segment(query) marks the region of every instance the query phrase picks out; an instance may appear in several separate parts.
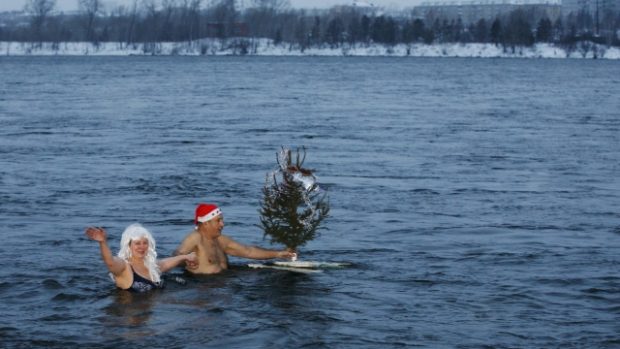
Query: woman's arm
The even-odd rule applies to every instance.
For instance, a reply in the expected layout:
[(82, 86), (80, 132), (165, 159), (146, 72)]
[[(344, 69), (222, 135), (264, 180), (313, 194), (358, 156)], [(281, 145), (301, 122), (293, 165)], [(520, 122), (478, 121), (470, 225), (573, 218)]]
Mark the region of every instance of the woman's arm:
[(194, 252), (187, 254), (179, 255), (172, 257), (165, 258), (157, 261), (159, 268), (162, 273), (174, 268), (178, 266), (184, 262), (188, 262), (192, 263), (196, 261), (196, 254)]
[(86, 236), (95, 241), (99, 242), (101, 254), (102, 259), (111, 273), (116, 276), (120, 275), (124, 271), (126, 267), (126, 262), (120, 258), (113, 256), (111, 251), (107, 243), (107, 234), (104, 229), (95, 227), (88, 227), (85, 232)]

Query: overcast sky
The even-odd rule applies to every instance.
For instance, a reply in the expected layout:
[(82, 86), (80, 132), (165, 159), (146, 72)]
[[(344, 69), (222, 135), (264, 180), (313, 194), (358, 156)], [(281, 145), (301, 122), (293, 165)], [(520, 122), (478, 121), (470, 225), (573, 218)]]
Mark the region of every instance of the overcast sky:
[[(337, 5), (352, 4), (355, 0), (290, 0), (292, 6), (298, 8), (328, 8)], [(404, 7), (411, 7), (419, 3), (421, 0), (356, 0), (362, 2), (372, 3), (377, 6), (403, 8)], [(27, 0), (0, 0), (0, 11), (5, 11), (22, 10)], [(76, 10), (77, 6), (78, 0), (56, 0), (56, 8), (60, 10), (67, 11)], [(104, 4), (111, 5), (114, 7), (117, 5), (126, 5), (132, 3), (134, 0), (102, 0)], [(249, 4), (252, 0), (236, 0), (239, 2)], [(203, 0), (204, 5), (213, 0)]]

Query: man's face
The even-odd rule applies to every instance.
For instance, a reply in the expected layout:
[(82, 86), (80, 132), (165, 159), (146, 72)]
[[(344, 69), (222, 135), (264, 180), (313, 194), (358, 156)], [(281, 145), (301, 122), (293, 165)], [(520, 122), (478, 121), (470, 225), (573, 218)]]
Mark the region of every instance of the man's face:
[(215, 238), (220, 236), (223, 228), (224, 226), (224, 222), (223, 215), (220, 214), (212, 219), (202, 224), (201, 225), (200, 229), (204, 231), (209, 237)]

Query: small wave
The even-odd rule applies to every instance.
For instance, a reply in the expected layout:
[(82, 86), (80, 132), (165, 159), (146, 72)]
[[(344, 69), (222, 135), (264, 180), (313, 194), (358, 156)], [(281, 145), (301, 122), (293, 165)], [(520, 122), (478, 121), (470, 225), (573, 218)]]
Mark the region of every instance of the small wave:
[(5, 327), (0, 327), (0, 334), (11, 332), (16, 332), (19, 330), (16, 328), (7, 326)]
[(30, 291), (26, 291), (17, 295), (16, 296), (15, 298), (21, 301), (29, 300), (30, 299), (37, 298), (38, 295), (39, 297), (40, 292), (37, 290), (28, 290)]
[(604, 302), (608, 302), (612, 303), (615, 301), (602, 295), (596, 294), (586, 294), (582, 296), (582, 297), (591, 301)]
[(411, 193), (420, 194), (436, 195), (440, 195), (441, 193), (437, 191), (431, 189), (423, 188), (420, 188), (416, 189), (410, 190)]
[(52, 301), (65, 302), (69, 302), (83, 300), (89, 298), (83, 295), (64, 293), (60, 293), (58, 294), (52, 298)]
[(211, 313), (224, 313), (225, 311), (225, 309), (221, 307), (215, 306), (211, 306), (213, 307), (209, 307), (208, 310)]
[(41, 241), (41, 244), (45, 246), (59, 246), (72, 243), (72, 241), (68, 240), (48, 240), (44, 241)]
[(197, 141), (185, 140), (172, 140), (174, 141), (169, 141), (153, 142), (149, 144), (156, 145), (163, 145), (168, 146), (181, 145), (185, 145), (198, 144), (198, 142)]
[(19, 329), (14, 327), (4, 326), (6, 327), (0, 327), (0, 343), (2, 343), (4, 339), (5, 340), (19, 337)]
[(537, 278), (536, 281), (541, 284), (558, 286), (562, 286), (581, 285), (585, 283), (584, 279), (580, 278), (563, 278), (559, 277), (557, 278)]
[(19, 136), (38, 135), (51, 135), (55, 134), (55, 132), (49, 131), (29, 131), (31, 132), (26, 132), (8, 133), (4, 135), (7, 136)]
[(144, 224), (155, 226), (169, 226), (167, 225), (176, 226), (192, 226), (194, 223), (193, 219), (168, 219), (164, 220), (144, 220)]
[(620, 338), (610, 338), (612, 339), (608, 339), (601, 342), (603, 343), (601, 343), (603, 347), (610, 347), (608, 348), (616, 347), (620, 346)]
[(521, 339), (529, 339), (529, 337), (524, 335), (512, 332), (504, 331), (500, 331), (496, 334), (501, 335), (505, 335)]
[(618, 306), (613, 306), (605, 310), (612, 312), (613, 313), (620, 314), (620, 305), (616, 305)]
[(57, 281), (53, 279), (46, 279), (42, 281), (42, 283), (43, 287), (47, 289), (62, 289), (63, 287), (64, 286)]
[(384, 235), (391, 235), (406, 234), (404, 235), (411, 234), (413, 230), (413, 229), (397, 229), (393, 230), (389, 230), (384, 233)]
[[(344, 249), (303, 251), (303, 254), (300, 258), (307, 260), (317, 259), (326, 260), (330, 262), (338, 262), (347, 263), (353, 268), (365, 265), (365, 263), (351, 262), (351, 260), (367, 260), (367, 257), (371, 255), (391, 255), (399, 253), (399, 250), (386, 248), (364, 248), (357, 250), (352, 250)], [(344, 261), (339, 259), (337, 256), (347, 256), (348, 260)], [(359, 258), (359, 256), (363, 256), (365, 258)]]
[(71, 319), (75, 319), (77, 317), (71, 316), (67, 314), (53, 314), (51, 315), (44, 316), (38, 319), (38, 321), (51, 322), (64, 322)]
[(607, 282), (620, 282), (620, 277), (616, 276), (604, 276), (595, 278), (593, 279), (597, 280), (601, 280)]
[(547, 231), (552, 230), (557, 231), (561, 231), (570, 230), (567, 228), (554, 225), (538, 225), (516, 224), (501, 224), (497, 225), (492, 225), (488, 227), (494, 228), (498, 228), (516, 230), (542, 231)]
[(437, 280), (425, 279), (409, 279), (411, 280), (407, 280), (403, 281), (404, 284), (408, 284), (410, 286), (418, 286), (422, 285), (431, 286), (441, 283)]
[(247, 133), (253, 134), (262, 133), (267, 133), (271, 132), (271, 130), (262, 128), (256, 128), (252, 129), (248, 129), (244, 132)]
[(617, 294), (619, 290), (615, 289), (603, 289), (595, 287), (591, 287), (593, 288), (588, 288), (581, 291), (588, 294)]
[(71, 272), (71, 274), (87, 274), (92, 271), (88, 268), (82, 267), (63, 266), (60, 270), (58, 267), (53, 267), (42, 269), (40, 270), (47, 273), (53, 273), (55, 274), (59, 272), (66, 273)]

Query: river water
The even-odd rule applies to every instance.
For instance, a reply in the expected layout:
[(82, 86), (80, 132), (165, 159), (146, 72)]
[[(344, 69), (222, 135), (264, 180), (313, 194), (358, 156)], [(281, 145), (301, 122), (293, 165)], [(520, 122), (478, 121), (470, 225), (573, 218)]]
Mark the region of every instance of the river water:
[[(612, 348), (620, 345), (620, 64), (612, 61), (479, 59), (210, 57), (0, 57), (0, 348), (130, 348), (144, 345), (157, 348), (401, 348)], [(306, 166), (315, 169), (320, 185), (330, 194), (331, 214), (320, 237), (300, 249), (300, 260), (350, 263), (347, 267), (310, 274), (247, 268), (248, 260), (232, 258), (229, 272), (199, 279), (172, 270), (165, 290), (137, 298), (115, 289), (100, 258), (98, 245), (82, 235), (86, 225), (106, 226), (114, 253), (125, 226), (140, 221), (155, 234), (159, 255), (168, 257), (192, 227), (193, 209), (200, 201), (220, 204), (226, 220), (224, 233), (242, 243), (271, 247), (260, 231), (258, 209), (266, 174), (276, 167), (276, 153), (282, 146), (307, 148)], [(186, 279), (185, 285), (172, 281), (174, 276)]]

